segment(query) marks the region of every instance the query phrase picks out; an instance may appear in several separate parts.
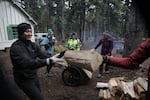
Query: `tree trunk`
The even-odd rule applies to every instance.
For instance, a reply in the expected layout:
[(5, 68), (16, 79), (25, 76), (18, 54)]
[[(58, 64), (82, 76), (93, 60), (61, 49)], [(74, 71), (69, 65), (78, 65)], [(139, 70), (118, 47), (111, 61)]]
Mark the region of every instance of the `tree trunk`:
[(61, 28), (62, 38), (63, 42), (65, 40), (64, 29), (64, 0), (61, 0), (62, 7), (62, 11), (61, 22)]
[(130, 9), (130, 12), (127, 11), (126, 14), (126, 20), (125, 24), (126, 22), (125, 28), (126, 28), (124, 32), (125, 32), (124, 35), (125, 33), (124, 37), (125, 35), (125, 51), (123, 55), (124, 56), (128, 56), (132, 51), (138, 47), (141, 42), (143, 36), (143, 32), (141, 31), (145, 30), (143, 28), (143, 24), (141, 23), (143, 23), (139, 14), (139, 13), (136, 8), (132, 5)]

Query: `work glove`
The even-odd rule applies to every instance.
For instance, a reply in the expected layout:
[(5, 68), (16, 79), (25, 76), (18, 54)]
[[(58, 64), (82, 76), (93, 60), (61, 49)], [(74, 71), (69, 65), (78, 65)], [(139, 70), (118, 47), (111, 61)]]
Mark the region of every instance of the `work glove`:
[(107, 56), (111, 56), (111, 52), (110, 51), (107, 55)]
[(63, 62), (63, 59), (55, 57), (54, 57), (49, 58), (51, 59), (53, 63), (62, 62)]
[(53, 65), (55, 63), (59, 62), (63, 62), (63, 60), (59, 58), (55, 57), (49, 57), (51, 58), (47, 58), (46, 61), (47, 65)]
[(52, 67), (54, 65), (55, 66), (56, 65), (67, 66), (67, 64), (64, 59), (60, 58), (58, 58), (55, 56), (49, 58), (47, 58), (46, 61), (48, 67)]
[(95, 50), (94, 48), (89, 51), (93, 52), (95, 51)]

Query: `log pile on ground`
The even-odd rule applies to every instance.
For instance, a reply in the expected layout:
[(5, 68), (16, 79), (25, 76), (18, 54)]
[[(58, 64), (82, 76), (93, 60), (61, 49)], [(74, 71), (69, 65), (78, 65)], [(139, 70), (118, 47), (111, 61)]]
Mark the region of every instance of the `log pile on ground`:
[(99, 92), (99, 99), (102, 100), (134, 100), (132, 99), (137, 100), (145, 100), (145, 95), (147, 90), (148, 82), (146, 78), (139, 77), (136, 79), (132, 81), (127, 79), (126, 77), (118, 77), (114, 78), (111, 78), (108, 83), (98, 82), (97, 83), (96, 88), (99, 89), (100, 89)]

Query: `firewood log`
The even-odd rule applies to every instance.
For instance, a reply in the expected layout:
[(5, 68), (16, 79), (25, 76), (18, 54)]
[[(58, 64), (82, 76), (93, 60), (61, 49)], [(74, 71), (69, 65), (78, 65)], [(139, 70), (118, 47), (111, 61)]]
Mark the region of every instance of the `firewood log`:
[(103, 89), (100, 89), (99, 94), (99, 99), (102, 100), (103, 100), (103, 94), (104, 96)]
[(146, 91), (144, 89), (140, 84), (139, 85), (137, 80), (134, 80), (134, 87), (137, 94), (140, 95)]
[(139, 84), (143, 87), (145, 91), (147, 91), (148, 83), (148, 81), (147, 81), (143, 78), (139, 77), (140, 78), (137, 78), (138, 85)]
[(97, 52), (96, 51), (92, 52), (89, 50), (74, 51), (73, 51), (69, 50), (71, 51), (66, 51), (64, 55), (64, 59), (67, 61), (68, 65), (75, 66), (86, 69), (92, 72), (96, 71), (97, 69), (98, 71), (99, 66), (102, 62), (103, 60), (101, 55)]
[(132, 80), (131, 82), (127, 82), (121, 81), (122, 86), (121, 84), (122, 87), (121, 87), (124, 92), (124, 94), (128, 94), (132, 97), (130, 98), (139, 98), (137, 97), (136, 96), (134, 89), (134, 88)]
[(109, 87), (108, 83), (101, 82), (97, 82), (96, 87), (96, 88), (105, 89)]

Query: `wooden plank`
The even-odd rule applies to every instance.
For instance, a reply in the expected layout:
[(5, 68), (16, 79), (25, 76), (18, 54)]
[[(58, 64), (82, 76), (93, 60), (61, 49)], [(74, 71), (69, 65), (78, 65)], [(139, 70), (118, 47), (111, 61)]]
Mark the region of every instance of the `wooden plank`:
[(108, 88), (109, 87), (108, 83), (101, 82), (97, 82), (96, 87), (96, 88), (105, 89), (103, 88)]
[(103, 94), (104, 96), (103, 89), (100, 89), (99, 94), (99, 99), (102, 100), (103, 100)]

